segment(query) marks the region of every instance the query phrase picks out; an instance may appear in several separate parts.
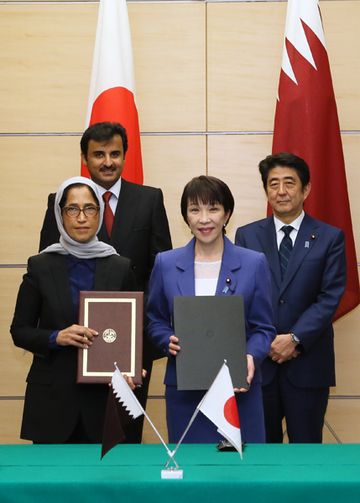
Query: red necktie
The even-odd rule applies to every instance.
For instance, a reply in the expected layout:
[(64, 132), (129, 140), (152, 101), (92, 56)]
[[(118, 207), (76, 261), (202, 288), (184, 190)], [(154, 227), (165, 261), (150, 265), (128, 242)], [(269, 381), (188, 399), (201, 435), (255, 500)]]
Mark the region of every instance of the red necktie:
[(112, 194), (109, 190), (103, 194), (103, 199), (105, 204), (104, 213), (104, 221), (107, 232), (109, 237), (111, 237), (112, 228), (114, 219), (114, 215), (111, 209), (109, 202), (110, 198)]

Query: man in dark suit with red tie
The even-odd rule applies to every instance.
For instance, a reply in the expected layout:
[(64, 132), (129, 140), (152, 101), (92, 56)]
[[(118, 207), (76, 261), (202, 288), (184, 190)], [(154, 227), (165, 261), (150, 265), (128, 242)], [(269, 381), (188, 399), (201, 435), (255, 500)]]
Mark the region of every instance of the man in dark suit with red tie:
[[(130, 183), (121, 177), (124, 166), (128, 143), (125, 129), (118, 123), (103, 122), (92, 125), (84, 133), (80, 142), (82, 160), (88, 168), (91, 178), (98, 186), (105, 203), (104, 223), (98, 235), (100, 240), (112, 245), (119, 254), (130, 259), (136, 277), (138, 289), (146, 292), (148, 282), (156, 254), (172, 248), (169, 226), (164, 204), (162, 191), (156, 188)], [(59, 235), (54, 214), (54, 194), (49, 194), (48, 205), (40, 236), (40, 251), (49, 245), (58, 241)], [(146, 403), (147, 393), (151, 373), (153, 354), (146, 338), (144, 344), (144, 360), (143, 365), (147, 372), (147, 376), (144, 380), (142, 388), (137, 389), (136, 394), (144, 407)], [(143, 416), (130, 423), (126, 439), (130, 442), (141, 442)]]
[(266, 255), (271, 269), (274, 322), (277, 332), (269, 354), (262, 366), (264, 410), (267, 442), (278, 443), (283, 442), (283, 431), (282, 422), (285, 417), (289, 441), (293, 443), (321, 443), (324, 420), (329, 394), (329, 387), (335, 385), (335, 364), (332, 320), (345, 288), (346, 274), (344, 236), (341, 230), (313, 218), (304, 212), (303, 205), (311, 189), (309, 168), (304, 160), (292, 154), (282, 153), (266, 157), (259, 165), (264, 188), (274, 215), (241, 227), (236, 232), (235, 244), (262, 252)]

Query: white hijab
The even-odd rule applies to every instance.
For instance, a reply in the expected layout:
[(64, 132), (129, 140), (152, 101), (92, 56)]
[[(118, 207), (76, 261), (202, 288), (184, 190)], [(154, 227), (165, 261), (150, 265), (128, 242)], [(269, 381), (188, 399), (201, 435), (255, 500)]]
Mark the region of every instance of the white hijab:
[(80, 259), (102, 258), (110, 255), (117, 254), (116, 250), (111, 246), (101, 241), (95, 235), (88, 243), (80, 243), (72, 239), (67, 233), (63, 225), (62, 210), (61, 212), (60, 204), (64, 191), (69, 186), (75, 184), (81, 184), (89, 186), (94, 192), (100, 207), (99, 218), (98, 233), (102, 225), (104, 210), (104, 202), (95, 183), (91, 180), (84, 177), (78, 176), (65, 180), (59, 187), (55, 196), (54, 211), (58, 229), (60, 233), (59, 243), (51, 245), (44, 249), (41, 253), (58, 253), (64, 255), (72, 255)]

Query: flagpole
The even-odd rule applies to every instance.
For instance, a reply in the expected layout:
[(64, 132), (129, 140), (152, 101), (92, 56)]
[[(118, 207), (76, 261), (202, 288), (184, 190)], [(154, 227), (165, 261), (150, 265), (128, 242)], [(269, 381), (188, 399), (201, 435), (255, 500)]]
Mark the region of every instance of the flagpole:
[(196, 417), (199, 412), (199, 407), (202, 402), (202, 399), (199, 405), (198, 405), (193, 414), (187, 426), (180, 439), (176, 445), (174, 451), (173, 449), (171, 457), (173, 458), (187, 433)]
[(144, 409), (144, 416), (146, 417), (150, 424), (153, 429), (159, 438), (161, 442), (165, 448), (169, 457), (173, 460), (177, 468), (178, 466), (174, 458), (173, 457), (175, 453), (173, 450), (173, 452), (171, 451), (170, 450), (160, 434), (145, 411)]
[[(132, 393), (134, 401), (135, 399), (136, 401), (138, 406), (141, 410), (144, 415), (159, 438), (161, 442), (165, 448), (170, 458), (174, 457), (173, 456), (172, 452), (170, 450), (163, 439), (161, 435), (158, 431), (148, 415), (134, 394)], [(117, 365), (117, 362), (114, 362), (114, 366), (122, 376), (122, 374), (120, 370)], [(129, 387), (131, 390), (131, 388), (125, 378), (123, 377), (126, 383)], [(177, 465), (174, 459), (175, 464)]]
[[(182, 442), (184, 438), (191, 426), (196, 417), (200, 410), (202, 404), (205, 398), (207, 393), (205, 393), (195, 410), (185, 430), (172, 453), (173, 457), (174, 456)], [(215, 378), (218, 376), (223, 366), (223, 364), (220, 369)], [(227, 364), (227, 360), (225, 359), (224, 358), (224, 362), (225, 366)]]

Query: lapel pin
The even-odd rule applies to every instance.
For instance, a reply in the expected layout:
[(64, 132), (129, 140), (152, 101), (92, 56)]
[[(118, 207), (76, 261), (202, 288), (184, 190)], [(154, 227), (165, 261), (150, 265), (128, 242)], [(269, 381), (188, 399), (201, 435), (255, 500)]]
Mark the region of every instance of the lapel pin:
[(309, 248), (309, 243), (310, 245), (309, 241), (305, 241), (305, 248)]
[(315, 240), (316, 237), (315, 234), (312, 234), (311, 236), (311, 240)]
[(229, 290), (229, 285), (231, 285), (231, 278), (227, 277), (225, 281), (226, 283), (226, 284), (222, 291), (223, 294), (227, 294), (227, 293)]

